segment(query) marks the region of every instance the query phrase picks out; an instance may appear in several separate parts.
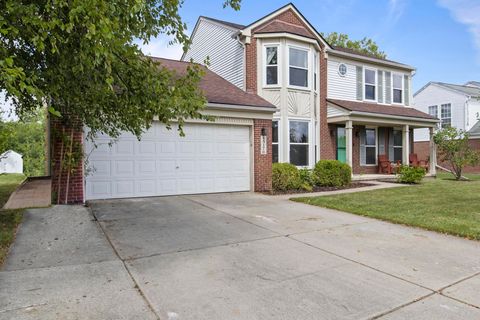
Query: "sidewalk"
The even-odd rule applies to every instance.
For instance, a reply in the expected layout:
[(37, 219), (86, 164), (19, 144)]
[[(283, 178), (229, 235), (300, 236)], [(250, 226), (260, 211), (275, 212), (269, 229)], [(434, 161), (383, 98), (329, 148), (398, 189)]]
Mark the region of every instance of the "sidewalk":
[(49, 178), (37, 177), (39, 178), (29, 178), (18, 187), (11, 195), (9, 199), (3, 208), (6, 209), (16, 209), (38, 207), (47, 207), (51, 205), (51, 179)]

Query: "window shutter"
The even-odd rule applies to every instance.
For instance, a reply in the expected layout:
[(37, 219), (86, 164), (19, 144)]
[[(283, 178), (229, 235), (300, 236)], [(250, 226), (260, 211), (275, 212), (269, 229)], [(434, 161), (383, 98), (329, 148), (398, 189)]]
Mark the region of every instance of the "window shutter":
[(409, 81), (409, 77), (408, 75), (404, 75), (404, 101), (406, 106), (410, 105), (409, 104), (410, 92), (409, 94), (410, 86)]
[(391, 72), (386, 71), (385, 74), (385, 86), (386, 90), (385, 97), (385, 103), (390, 104), (391, 104)]
[(383, 103), (383, 71), (379, 70), (378, 71), (378, 77), (377, 75), (378, 83), (378, 101), (379, 103)]
[(361, 129), (360, 132), (360, 165), (362, 165), (362, 166), (366, 164), (366, 151), (365, 142), (366, 138), (365, 134), (365, 129)]
[(357, 66), (356, 69), (356, 73), (357, 89), (356, 96), (357, 100), (363, 100), (363, 69), (361, 66)]
[(389, 141), (388, 145), (389, 151), (389, 160), (390, 162), (394, 162), (394, 140), (393, 129), (391, 128), (389, 128)]
[(378, 131), (378, 154), (381, 155), (385, 155), (385, 128), (379, 128)]

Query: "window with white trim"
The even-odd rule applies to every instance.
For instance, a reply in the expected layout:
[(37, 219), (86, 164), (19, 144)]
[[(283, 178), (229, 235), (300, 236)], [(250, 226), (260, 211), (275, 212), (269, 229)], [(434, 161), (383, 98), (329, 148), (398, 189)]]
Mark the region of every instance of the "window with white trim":
[(403, 103), (403, 75), (399, 74), (393, 74), (392, 77), (393, 103), (397, 103), (399, 104)]
[(265, 49), (265, 60), (266, 58), (265, 65), (265, 83), (267, 86), (270, 85), (278, 85), (279, 81), (278, 72), (278, 46), (266, 46)]
[(299, 166), (309, 166), (309, 122), (305, 121), (289, 120), (289, 147), (290, 163)]
[(376, 128), (366, 128), (360, 132), (360, 161), (361, 165), (377, 165), (377, 135)]
[(432, 105), (434, 106), (429, 106), (428, 109), (428, 114), (437, 118), (438, 116), (438, 106), (436, 105)]
[(279, 121), (272, 121), (272, 162), (275, 163), (279, 162)]
[(442, 104), (441, 107), (441, 126), (442, 128), (446, 128), (451, 126), (451, 104), (449, 103), (447, 104)]
[(306, 50), (289, 47), (289, 85), (293, 86), (302, 87), (308, 87), (308, 51)]
[(393, 158), (395, 163), (399, 161), (402, 161), (403, 157), (403, 139), (402, 130), (393, 130)]
[(371, 100), (375, 101), (376, 99), (376, 80), (377, 82), (376, 75), (376, 71), (371, 69), (365, 69), (364, 76), (365, 90), (365, 97), (364, 95), (365, 100)]

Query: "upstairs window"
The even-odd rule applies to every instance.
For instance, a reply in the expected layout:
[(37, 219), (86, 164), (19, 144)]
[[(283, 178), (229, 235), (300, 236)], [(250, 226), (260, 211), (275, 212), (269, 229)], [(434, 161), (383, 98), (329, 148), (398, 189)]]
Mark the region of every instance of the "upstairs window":
[(365, 100), (376, 100), (376, 71), (374, 70), (369, 69), (365, 69), (365, 75), (364, 73), (365, 81)]
[(266, 78), (266, 85), (278, 85), (278, 46), (268, 46), (265, 51), (266, 61), (265, 66), (266, 64), (266, 72), (265, 70)]
[(447, 104), (442, 104), (441, 107), (441, 126), (442, 128), (446, 128), (451, 126), (451, 104), (449, 103)]
[(429, 106), (428, 109), (428, 114), (432, 116), (437, 118), (438, 116), (438, 106), (436, 105), (432, 105), (434, 106)]
[(403, 76), (399, 74), (393, 74), (392, 80), (393, 96), (393, 102), (399, 104), (403, 103)]
[(300, 49), (293, 48), (289, 48), (289, 85), (293, 86), (304, 87), (308, 87), (308, 51)]

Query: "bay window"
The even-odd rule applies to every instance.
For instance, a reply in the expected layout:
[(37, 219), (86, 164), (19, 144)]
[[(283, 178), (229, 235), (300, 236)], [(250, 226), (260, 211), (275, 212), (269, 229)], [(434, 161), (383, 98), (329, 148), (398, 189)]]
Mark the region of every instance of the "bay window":
[(290, 163), (299, 166), (309, 166), (309, 122), (305, 121), (298, 121), (290, 120), (289, 123), (289, 147)]
[(376, 71), (374, 70), (369, 69), (365, 69), (364, 77), (365, 89), (365, 100), (376, 100)]
[(290, 47), (289, 50), (289, 85), (293, 86), (304, 87), (308, 87), (308, 52), (309, 51)]
[(392, 79), (393, 98), (393, 102), (396, 103), (401, 104), (403, 101), (403, 76), (399, 74), (393, 74)]
[(266, 77), (265, 82), (266, 85), (278, 85), (278, 46), (268, 46), (266, 47), (265, 48), (265, 59), (266, 57), (265, 66), (265, 73)]
[(272, 121), (272, 162), (274, 163), (278, 163), (279, 161), (279, 121)]

